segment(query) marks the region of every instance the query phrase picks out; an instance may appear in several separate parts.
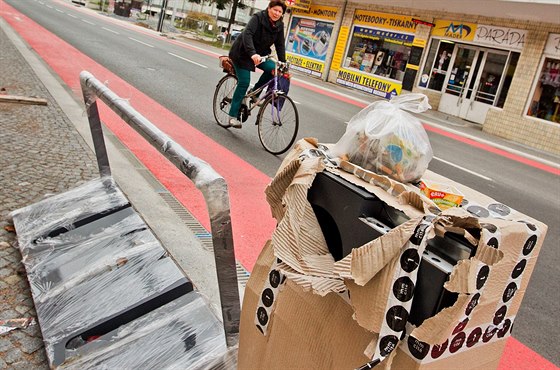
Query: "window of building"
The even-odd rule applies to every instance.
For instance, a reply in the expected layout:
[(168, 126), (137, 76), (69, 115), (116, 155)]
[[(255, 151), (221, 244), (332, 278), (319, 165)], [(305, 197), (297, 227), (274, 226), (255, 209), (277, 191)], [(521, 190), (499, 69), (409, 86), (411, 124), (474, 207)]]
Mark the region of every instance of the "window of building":
[(363, 27), (359, 26), (355, 26), (343, 66), (347, 68), (356, 69), (368, 73), (395, 80), (402, 82), (405, 70), (409, 56), (414, 35)]
[(451, 57), (454, 49), (455, 43), (445, 40), (433, 39), (428, 54), (420, 80), (419, 86), (434, 90), (440, 91), (442, 90)]
[(505, 71), (504, 72), (505, 74), (503, 84), (501, 88), (496, 106), (500, 108), (503, 108), (513, 78), (517, 65), (521, 53), (515, 52), (510, 52), (510, 59)]
[(550, 58), (545, 58), (529, 108), (527, 115), (534, 117), (557, 123), (560, 123), (560, 59)]

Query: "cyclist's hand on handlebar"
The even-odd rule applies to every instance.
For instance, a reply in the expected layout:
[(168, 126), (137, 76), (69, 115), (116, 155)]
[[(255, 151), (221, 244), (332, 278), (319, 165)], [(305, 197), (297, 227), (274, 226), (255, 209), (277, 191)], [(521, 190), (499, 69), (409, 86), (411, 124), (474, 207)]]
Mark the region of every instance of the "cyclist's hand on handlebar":
[(260, 64), (264, 61), (262, 57), (258, 54), (255, 54), (251, 56), (251, 58), (256, 66)]

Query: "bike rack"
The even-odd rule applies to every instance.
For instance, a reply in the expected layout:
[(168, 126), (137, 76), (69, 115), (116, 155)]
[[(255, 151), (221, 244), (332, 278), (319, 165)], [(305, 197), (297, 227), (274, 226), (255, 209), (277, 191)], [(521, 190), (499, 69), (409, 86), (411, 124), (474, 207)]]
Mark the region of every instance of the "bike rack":
[(121, 98), (104, 85), (90, 73), (83, 70), (80, 74), (80, 81), (100, 173), (101, 177), (110, 176), (111, 172), (104, 137), (96, 99), (97, 97), (116, 113), (131, 127), (142, 136), (194, 183), (204, 196), (210, 218), (214, 255), (218, 280), (223, 322), (227, 346), (232, 347), (237, 344), (239, 335), (240, 303), (231, 223), (229, 195), (225, 179), (216, 172), (209, 164), (190, 153), (170, 138), (136, 110), (125, 100)]

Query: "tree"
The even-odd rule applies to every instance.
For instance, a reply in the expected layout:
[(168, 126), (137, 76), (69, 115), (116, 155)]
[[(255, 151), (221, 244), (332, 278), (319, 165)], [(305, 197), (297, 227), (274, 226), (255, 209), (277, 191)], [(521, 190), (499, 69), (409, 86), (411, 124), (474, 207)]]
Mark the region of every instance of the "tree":
[[(235, 21), (236, 13), (238, 7), (242, 9), (246, 8), (248, 6), (242, 2), (244, 0), (209, 0), (210, 4), (215, 3), (217, 9), (222, 10), (226, 9), (226, 6), (231, 3), (231, 13), (230, 18), (228, 22), (227, 33), (229, 36), (231, 33), (231, 26)], [(206, 0), (187, 0), (191, 3), (199, 4)]]

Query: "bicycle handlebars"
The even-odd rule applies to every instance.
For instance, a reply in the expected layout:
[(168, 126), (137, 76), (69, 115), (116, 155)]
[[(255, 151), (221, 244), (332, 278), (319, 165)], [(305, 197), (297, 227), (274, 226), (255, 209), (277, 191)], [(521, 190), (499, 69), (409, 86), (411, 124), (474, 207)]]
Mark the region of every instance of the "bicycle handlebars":
[(290, 67), (290, 62), (282, 62), (277, 60), (273, 57), (270, 55), (265, 56), (261, 57), (260, 62), (259, 64), (263, 63), (268, 60), (272, 60), (274, 63), (278, 65), (278, 69), (283, 73), (288, 71)]

